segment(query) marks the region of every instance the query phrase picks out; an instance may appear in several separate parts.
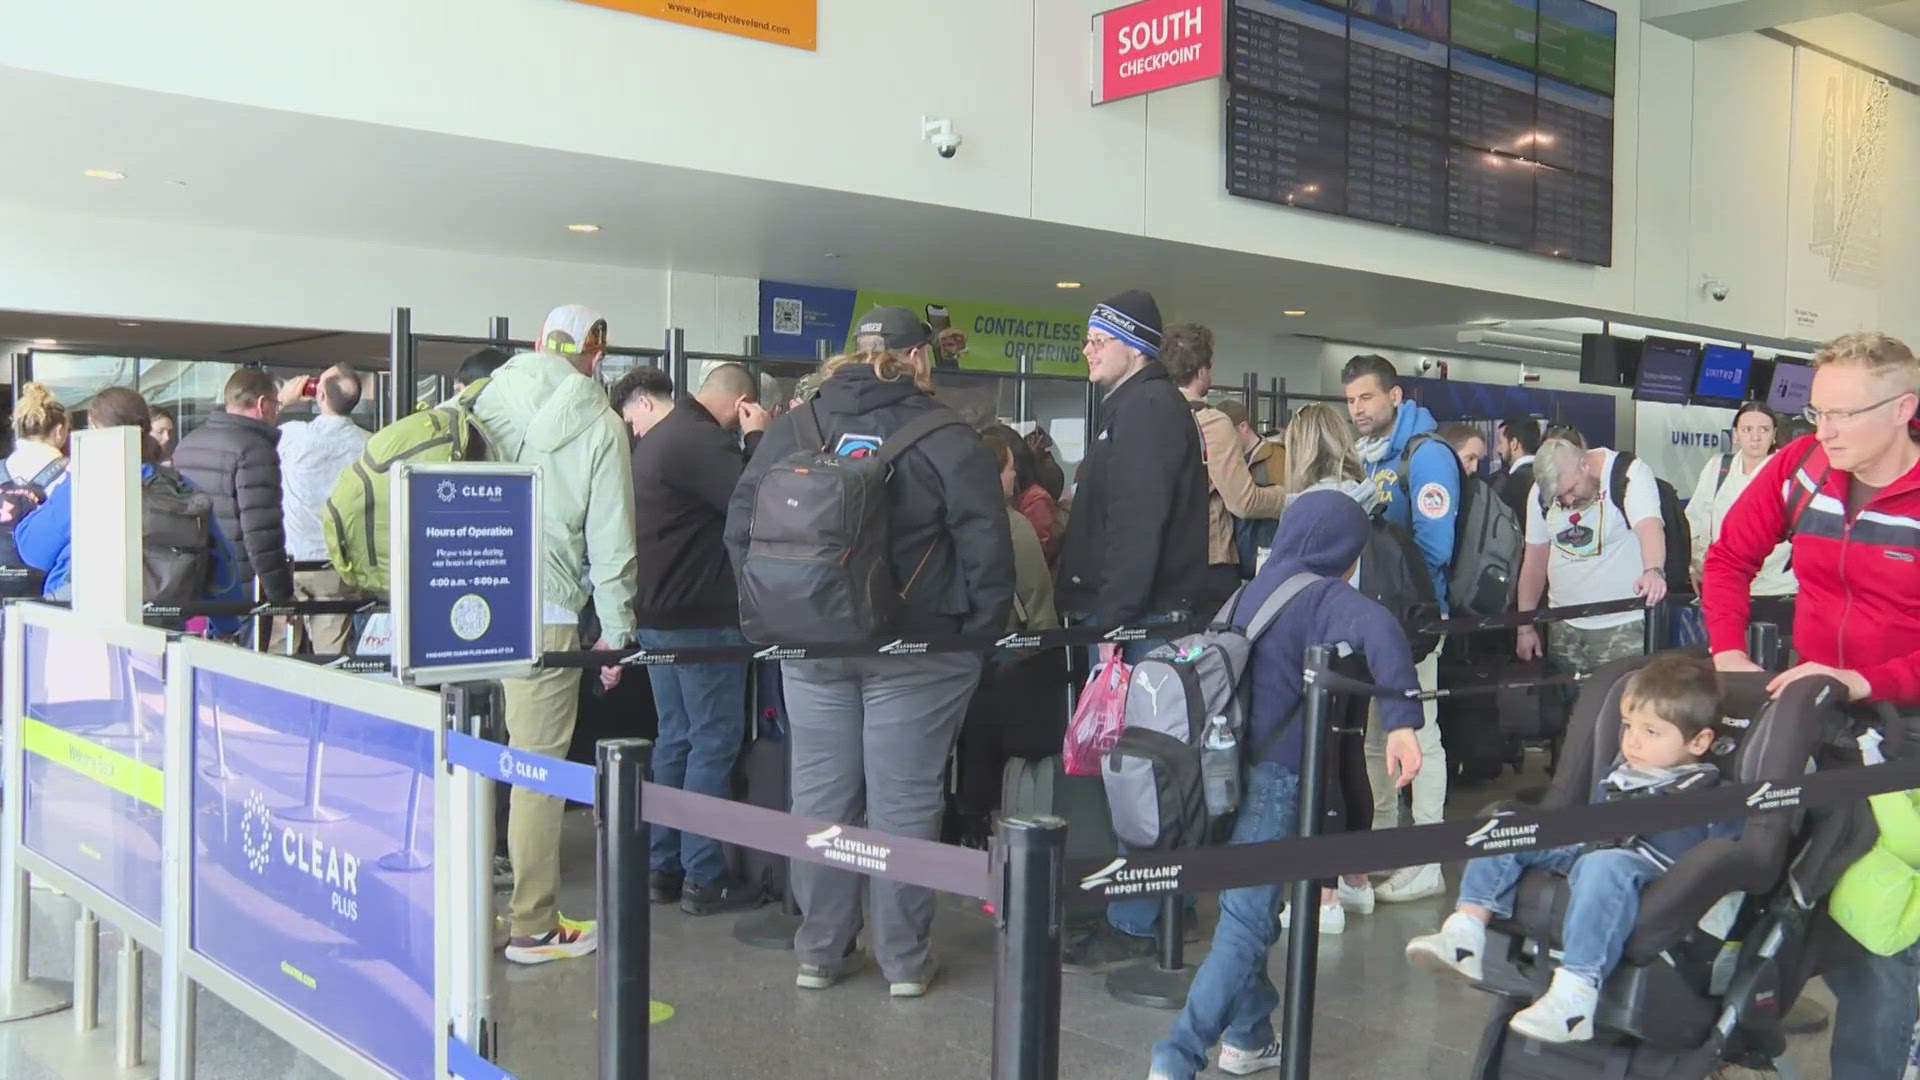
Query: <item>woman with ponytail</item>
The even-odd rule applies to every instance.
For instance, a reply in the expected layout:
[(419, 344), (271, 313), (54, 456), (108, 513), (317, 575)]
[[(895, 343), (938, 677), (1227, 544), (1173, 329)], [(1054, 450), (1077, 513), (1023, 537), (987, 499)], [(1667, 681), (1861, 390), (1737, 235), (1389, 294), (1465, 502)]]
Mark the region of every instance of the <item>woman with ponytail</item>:
[[(5, 460), (6, 480), (18, 483), (30, 482), (45, 474), (50, 474), (38, 486), (48, 489), (63, 471), (70, 431), (69, 413), (42, 383), (30, 382), (21, 387), (15, 403), (12, 423), (15, 436), (15, 449)], [(51, 468), (58, 463), (63, 466), (59, 469)]]

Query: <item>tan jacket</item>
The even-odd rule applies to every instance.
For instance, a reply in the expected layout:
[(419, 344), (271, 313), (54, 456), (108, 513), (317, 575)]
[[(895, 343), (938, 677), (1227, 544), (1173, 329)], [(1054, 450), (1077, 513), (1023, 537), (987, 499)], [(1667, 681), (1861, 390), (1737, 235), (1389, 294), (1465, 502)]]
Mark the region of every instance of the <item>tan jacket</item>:
[(1262, 487), (1256, 484), (1238, 444), (1237, 432), (1227, 416), (1216, 408), (1203, 407), (1195, 410), (1194, 417), (1202, 439), (1203, 454), (1209, 481), (1208, 515), (1209, 535), (1209, 562), (1214, 565), (1238, 563), (1238, 557), (1234, 541), (1233, 518), (1271, 519), (1279, 517), (1283, 501), (1281, 486)]
[(1008, 510), (1016, 573), (1015, 600), (1007, 627), (1010, 632), (1029, 633), (1058, 628), (1059, 622), (1055, 609), (1053, 580), (1041, 545), (1032, 523), (1014, 507), (1009, 506)]

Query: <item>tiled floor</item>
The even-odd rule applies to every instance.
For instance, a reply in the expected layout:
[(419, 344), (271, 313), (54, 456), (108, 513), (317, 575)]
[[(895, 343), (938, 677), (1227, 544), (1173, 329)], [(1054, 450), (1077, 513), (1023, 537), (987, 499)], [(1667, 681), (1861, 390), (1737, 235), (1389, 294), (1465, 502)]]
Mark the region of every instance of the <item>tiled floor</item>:
[[(948, 898), (935, 933), (946, 966), (933, 995), (915, 1002), (891, 1001), (879, 974), (870, 972), (826, 993), (795, 990), (791, 954), (746, 948), (731, 937), (732, 916), (697, 919), (655, 908), (653, 997), (674, 1006), (674, 1016), (652, 1028), (651, 1075), (662, 1080), (739, 1076), (808, 1080), (934, 1080), (985, 1077), (989, 1067), (992, 994), (991, 925), (975, 905)], [(1407, 968), (1400, 952), (1406, 939), (1437, 924), (1445, 904), (1438, 898), (1353, 919), (1345, 936), (1323, 939), (1312, 1075), (1318, 1080), (1465, 1078), (1488, 1015), (1488, 998)], [(496, 973), (504, 1066), (527, 1080), (570, 1080), (595, 1075), (594, 966), (588, 959), (527, 969), (498, 965)], [(1122, 1004), (1106, 995), (1101, 978), (1065, 976), (1061, 1075), (1075, 1080), (1144, 1077), (1149, 1045), (1164, 1032), (1172, 1015)], [(265, 1030), (203, 992), (200, 999), (199, 1077), (222, 1080), (305, 1079), (328, 1075)], [(75, 1051), (70, 1012), (0, 1027), (0, 1078), (7, 1080), (98, 1080), (115, 1075), (105, 1064), (106, 1034)], [(582, 916), (592, 911), (592, 862), (588, 819), (569, 815), (563, 908)], [(59, 898), (36, 892), (42, 914), (36, 935), (36, 973), (61, 974), (71, 955), (71, 912)], [(1825, 1080), (1823, 1036), (1796, 1042), (1792, 1055), (1800, 1077)], [(1455, 799), (1463, 814), (1494, 796), (1483, 788)], [(103, 995), (103, 1025), (112, 1026), (110, 993)], [(1278, 982), (1285, 951), (1277, 950), (1273, 962)], [(156, 991), (146, 1000), (150, 1016), (158, 1010)]]

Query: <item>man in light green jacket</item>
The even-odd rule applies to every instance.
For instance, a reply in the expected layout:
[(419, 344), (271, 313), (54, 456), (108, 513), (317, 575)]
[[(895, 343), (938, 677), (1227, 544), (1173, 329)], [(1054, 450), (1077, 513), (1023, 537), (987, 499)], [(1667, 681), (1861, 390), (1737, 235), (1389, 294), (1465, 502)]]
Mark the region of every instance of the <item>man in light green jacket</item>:
[[(579, 618), (590, 594), (602, 629), (600, 649), (620, 648), (632, 640), (635, 564), (633, 509), (627, 432), (593, 374), (604, 354), (607, 325), (599, 313), (580, 305), (565, 305), (549, 314), (534, 352), (520, 354), (499, 368), (474, 402), (474, 413), (491, 437), (495, 460), (540, 464), (544, 497), (544, 650), (565, 652), (579, 647)], [(555, 905), (563, 800), (517, 787), (512, 790), (507, 843), (514, 874), (507, 960), (533, 965), (592, 953), (597, 944), (594, 924), (561, 918)], [(554, 757), (565, 757), (576, 723), (579, 672), (563, 668), (503, 682), (506, 722), (511, 746)], [(619, 682), (619, 667), (599, 673), (607, 688)]]

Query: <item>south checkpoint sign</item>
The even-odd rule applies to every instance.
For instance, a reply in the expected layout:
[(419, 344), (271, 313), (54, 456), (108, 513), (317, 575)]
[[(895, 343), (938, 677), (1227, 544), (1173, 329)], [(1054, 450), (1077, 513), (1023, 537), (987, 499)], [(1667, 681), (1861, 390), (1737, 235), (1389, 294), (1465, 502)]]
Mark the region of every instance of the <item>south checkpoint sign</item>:
[(1098, 14), (1093, 17), (1093, 103), (1097, 105), (1185, 84), (1219, 78), (1224, 73), (1225, 17), (1220, 0), (1145, 0)]

